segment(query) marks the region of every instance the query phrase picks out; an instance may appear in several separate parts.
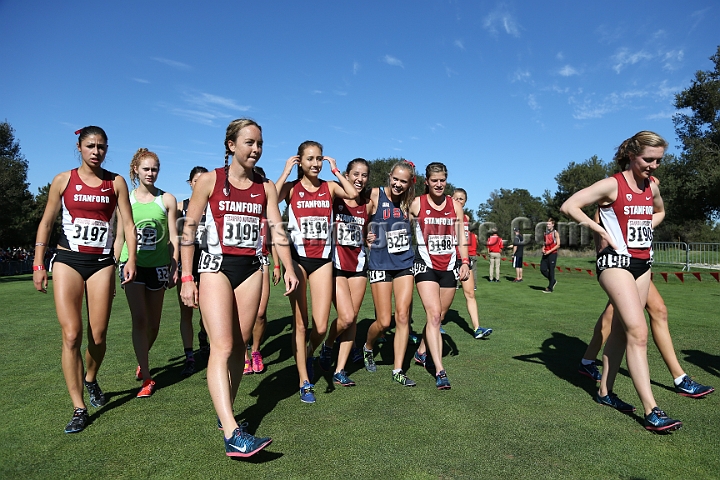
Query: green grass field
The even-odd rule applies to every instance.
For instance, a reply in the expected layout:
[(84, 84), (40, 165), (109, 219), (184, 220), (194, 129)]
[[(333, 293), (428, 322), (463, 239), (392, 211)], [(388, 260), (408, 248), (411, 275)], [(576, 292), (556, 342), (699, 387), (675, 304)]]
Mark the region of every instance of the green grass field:
[[(73, 412), (60, 367), (60, 332), (51, 295), (36, 294), (29, 276), (0, 278), (0, 302), (5, 333), (1, 336), (3, 420), (0, 424), (0, 478), (159, 478), (340, 478), (718, 478), (719, 471), (720, 392), (699, 401), (679, 396), (672, 389), (672, 380), (655, 346), (648, 346), (654, 395), (662, 408), (685, 425), (673, 435), (655, 435), (644, 430), (641, 415), (626, 415), (594, 403), (595, 384), (575, 371), (606, 299), (593, 276), (578, 272), (558, 274), (558, 286), (551, 296), (539, 292), (547, 284), (536, 269), (526, 267), (524, 283), (513, 284), (509, 262), (502, 262), (502, 283), (487, 283), (487, 262), (480, 260), (478, 290), (481, 325), (495, 329), (489, 340), (473, 340), (462, 294), (458, 294), (447, 319), (444, 354), (452, 391), (438, 392), (430, 375), (413, 364), (408, 373), (419, 385), (408, 389), (391, 382), (391, 341), (377, 350), (378, 373), (370, 374), (356, 364), (349, 369), (356, 388), (334, 388), (329, 374), (316, 380), (317, 404), (301, 404), (297, 391), (297, 374), (291, 354), (289, 305), (276, 288), (270, 300), (268, 337), (262, 347), (267, 373), (244, 377), (235, 407), (238, 420), (250, 422), (250, 431), (273, 437), (273, 444), (247, 462), (226, 458), (206, 385), (204, 368), (186, 380), (179, 375), (183, 361), (175, 290), (167, 293), (160, 335), (150, 357), (151, 369), (160, 389), (149, 399), (136, 399), (135, 360), (130, 338), (131, 323), (123, 293), (116, 298), (109, 330), (107, 355), (98, 379), (110, 402), (100, 409), (89, 408), (93, 422), (82, 434), (66, 435), (62, 430)], [(700, 282), (691, 277), (683, 284), (672, 275), (666, 284), (658, 274), (654, 279), (668, 306), (675, 348), (683, 368), (699, 382), (720, 387), (720, 345), (717, 313), (720, 309), (720, 285), (708, 275)], [(641, 405), (624, 367), (614, 389), (624, 400)], [(359, 337), (363, 338), (374, 312), (369, 292), (360, 315)], [(562, 258), (559, 265), (592, 269), (592, 260)], [(418, 332), (424, 324), (422, 305), (416, 297), (413, 329)]]

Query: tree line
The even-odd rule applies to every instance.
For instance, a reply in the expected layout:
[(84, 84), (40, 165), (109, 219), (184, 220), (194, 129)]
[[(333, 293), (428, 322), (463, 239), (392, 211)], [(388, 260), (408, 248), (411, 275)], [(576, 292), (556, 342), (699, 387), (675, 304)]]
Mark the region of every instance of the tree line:
[[(720, 45), (712, 57), (713, 69), (697, 71), (689, 86), (675, 95), (674, 106), (679, 110), (673, 117), (676, 135), (683, 146), (680, 155), (666, 154), (655, 174), (660, 181), (666, 212), (665, 220), (654, 232), (655, 241), (720, 242), (720, 102)], [(561, 222), (569, 221), (560, 214), (560, 205), (574, 193), (618, 171), (617, 165), (611, 161), (604, 161), (594, 155), (583, 161), (569, 163), (555, 178), (558, 187), (555, 192), (546, 190), (541, 197), (533, 196), (527, 189), (502, 189), (492, 191), (487, 201), (481, 203), (476, 211), (466, 208), (465, 212), (477, 228), (478, 224), (495, 223), (502, 238), (511, 238), (512, 220), (521, 217), (527, 218), (533, 227), (551, 216)], [(41, 187), (34, 196), (29, 190), (27, 180), (28, 161), (22, 154), (13, 129), (7, 121), (0, 123), (0, 196), (0, 246), (27, 246), (33, 243), (36, 229), (43, 213), (50, 184)], [(370, 161), (370, 187), (386, 185), (390, 167), (403, 158), (382, 158)], [(415, 186), (416, 196), (424, 193), (424, 175), (419, 171)], [(59, 233), (58, 221), (50, 241), (55, 242)], [(445, 192), (450, 194), (455, 187), (449, 182)], [(590, 207), (587, 212), (590, 216), (594, 213)]]

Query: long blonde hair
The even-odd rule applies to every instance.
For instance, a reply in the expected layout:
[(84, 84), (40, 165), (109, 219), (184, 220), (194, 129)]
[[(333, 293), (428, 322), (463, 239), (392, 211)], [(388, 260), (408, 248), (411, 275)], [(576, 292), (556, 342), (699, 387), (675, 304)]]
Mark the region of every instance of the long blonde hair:
[(640, 131), (633, 136), (627, 139), (619, 146), (614, 158), (623, 171), (627, 168), (630, 162), (630, 155), (640, 155), (645, 147), (661, 147), (665, 150), (668, 146), (668, 142), (658, 134), (651, 131)]
[(415, 196), (415, 188), (416, 176), (414, 164), (406, 160), (400, 160), (393, 165), (389, 174), (388, 182), (388, 186), (390, 186), (390, 177), (396, 169), (401, 168), (407, 170), (411, 176), (408, 188), (401, 196), (400, 200), (401, 208), (405, 214), (409, 216), (410, 205), (412, 204)]

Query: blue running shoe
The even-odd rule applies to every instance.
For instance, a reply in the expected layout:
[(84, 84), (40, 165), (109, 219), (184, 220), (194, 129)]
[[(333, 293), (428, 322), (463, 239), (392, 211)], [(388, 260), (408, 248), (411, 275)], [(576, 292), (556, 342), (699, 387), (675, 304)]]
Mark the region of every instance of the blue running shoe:
[(680, 385), (676, 385), (675, 388), (676, 392), (681, 395), (692, 398), (700, 398), (713, 392), (714, 388), (710, 386), (705, 386), (698, 383), (694, 381), (687, 375), (685, 375)]
[(446, 332), (441, 324), (439, 330), (441, 334), (446, 334)]
[(647, 430), (658, 432), (670, 432), (678, 429), (682, 427), (682, 422), (678, 420), (672, 419), (667, 416), (664, 411), (660, 410), (658, 407), (654, 407), (650, 414), (646, 415), (644, 419), (644, 425)]
[(416, 364), (424, 366), (426, 362), (427, 356), (427, 352), (421, 353), (417, 351), (416, 351), (414, 355), (414, 360)]
[(98, 408), (105, 405), (106, 401), (105, 397), (97, 382), (98, 381), (88, 382), (83, 380), (84, 385), (88, 391), (90, 404), (94, 407)]
[(403, 386), (412, 387), (416, 386), (416, 383), (405, 375), (402, 370), (398, 371), (400, 372), (394, 373), (392, 375), (393, 380)]
[(487, 338), (494, 331), (490, 328), (485, 329), (481, 327), (478, 327), (474, 332), (474, 338), (477, 339)]
[(81, 408), (75, 408), (73, 414), (71, 421), (65, 426), (64, 432), (68, 434), (73, 433), (77, 433), (85, 429), (89, 425), (90, 421), (89, 417), (87, 413), (87, 409)]
[(376, 372), (377, 367), (374, 361), (373, 352), (372, 350), (368, 351), (363, 346), (363, 357), (364, 365), (367, 371), (372, 373)]
[(250, 457), (264, 448), (272, 442), (272, 439), (268, 437), (261, 438), (253, 436), (245, 431), (244, 426), (236, 428), (230, 439), (225, 439), (226, 455), (233, 457)]
[(332, 361), (333, 349), (326, 346), (324, 342), (321, 346), (319, 358), (318, 362), (321, 369), (326, 372), (331, 370), (332, 366)]
[(314, 385), (306, 381), (305, 381), (300, 389), (300, 398), (302, 402), (307, 403), (315, 403), (316, 401), (314, 393)]
[(581, 363), (578, 366), (578, 373), (593, 379), (597, 382), (601, 381), (602, 376), (595, 363), (590, 364), (586, 365)]
[(436, 386), (438, 390), (450, 390), (451, 386), (447, 376), (445, 370), (442, 370), (436, 374)]
[(601, 397), (598, 392), (595, 397), (596, 402), (602, 405), (608, 406), (616, 409), (621, 412), (630, 413), (628, 412), (633, 412), (637, 409), (635, 407), (620, 400), (616, 394), (610, 391), (607, 396)]
[(347, 376), (346, 370), (342, 370), (333, 375), (333, 383), (346, 387), (356, 386), (355, 382)]

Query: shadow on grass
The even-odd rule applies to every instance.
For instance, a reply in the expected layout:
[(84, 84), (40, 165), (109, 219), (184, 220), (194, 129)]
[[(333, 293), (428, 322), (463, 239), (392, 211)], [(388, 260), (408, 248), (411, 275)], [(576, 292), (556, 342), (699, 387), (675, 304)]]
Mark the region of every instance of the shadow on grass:
[[(24, 275), (12, 276), (0, 276), (0, 284), (4, 283), (23, 282), (28, 282), (32, 283), (33, 279), (32, 275), (22, 274)], [(48, 275), (48, 281), (52, 281), (52, 275)]]
[(281, 364), (293, 357), (292, 346), (292, 338), (291, 333), (292, 319), (291, 315), (267, 322), (266, 334), (266, 338), (271, 339), (260, 345), (263, 357), (270, 357), (278, 352), (278, 357), (274, 360), (265, 363), (266, 367), (277, 364)]
[(579, 374), (577, 370), (577, 364), (587, 348), (587, 344), (578, 338), (569, 336), (559, 332), (553, 332), (551, 337), (546, 339), (540, 347), (540, 352), (528, 355), (513, 356), (516, 360), (543, 365), (552, 373), (576, 387), (584, 390), (594, 399), (597, 389), (594, 381)]
[(697, 366), (712, 375), (720, 378), (720, 356), (711, 354), (697, 350), (682, 350), (682, 353), (686, 355), (684, 360)]

